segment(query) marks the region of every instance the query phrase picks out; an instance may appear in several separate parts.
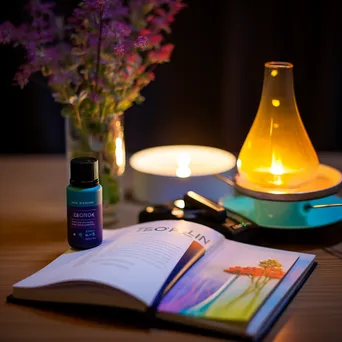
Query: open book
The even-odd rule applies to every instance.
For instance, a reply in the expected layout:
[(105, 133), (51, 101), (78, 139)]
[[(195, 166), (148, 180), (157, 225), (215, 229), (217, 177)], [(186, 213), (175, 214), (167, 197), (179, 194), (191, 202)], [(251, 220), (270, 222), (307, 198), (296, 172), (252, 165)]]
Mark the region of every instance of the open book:
[(69, 250), (38, 272), (13, 285), (13, 292), (10, 297), (17, 302), (26, 301), (35, 301), (84, 304), (116, 307), (154, 313), (155, 319), (206, 329), (252, 338), (256, 338), (263, 334), (265, 329), (309, 274), (314, 264), (314, 255), (265, 248), (227, 240), (218, 232), (208, 227), (187, 221), (176, 220), (144, 223), (112, 231), (105, 231), (103, 244), (90, 250), (79, 251)]

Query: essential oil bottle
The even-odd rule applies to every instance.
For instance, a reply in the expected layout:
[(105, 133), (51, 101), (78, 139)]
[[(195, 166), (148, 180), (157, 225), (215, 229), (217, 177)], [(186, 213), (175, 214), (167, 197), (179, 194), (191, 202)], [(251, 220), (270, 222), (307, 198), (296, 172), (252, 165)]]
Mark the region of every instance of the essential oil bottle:
[(102, 187), (99, 182), (98, 160), (96, 158), (84, 157), (79, 157), (71, 160), (70, 165), (70, 183), (66, 189), (67, 205), (67, 226), (68, 242), (71, 247), (77, 249), (87, 249), (95, 247), (102, 243), (103, 235), (102, 191)]

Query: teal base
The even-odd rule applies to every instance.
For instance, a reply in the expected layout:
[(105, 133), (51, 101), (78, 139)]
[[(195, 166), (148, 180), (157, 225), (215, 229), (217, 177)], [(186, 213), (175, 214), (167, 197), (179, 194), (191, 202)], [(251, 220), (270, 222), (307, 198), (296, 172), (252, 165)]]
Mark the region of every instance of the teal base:
[(342, 203), (342, 198), (335, 195), (331, 195), (326, 197), (312, 200), (300, 201), (292, 201), (288, 202), (282, 201), (274, 201), (258, 199), (246, 196), (242, 194), (237, 193), (234, 195), (225, 197), (220, 200), (220, 204), (224, 206), (226, 209), (239, 214), (250, 220), (260, 226), (265, 228), (288, 229), (302, 229), (315, 228), (332, 224), (342, 222), (342, 207), (340, 206), (315, 209), (309, 207), (314, 205)]

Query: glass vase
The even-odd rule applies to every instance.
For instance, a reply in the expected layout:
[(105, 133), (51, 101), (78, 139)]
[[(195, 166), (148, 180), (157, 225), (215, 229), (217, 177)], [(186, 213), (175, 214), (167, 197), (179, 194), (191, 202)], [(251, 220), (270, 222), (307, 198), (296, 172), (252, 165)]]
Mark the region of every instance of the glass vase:
[(97, 158), (99, 162), (99, 168), (100, 182), (103, 188), (103, 221), (106, 228), (117, 222), (117, 206), (122, 199), (124, 194), (123, 183), (123, 176), (125, 169), (126, 160), (125, 155), (124, 122), (123, 114), (115, 114), (106, 116), (102, 121), (98, 118), (83, 118), (77, 122), (74, 117), (66, 117), (66, 151), (68, 166), (72, 158), (84, 156), (88, 156)]

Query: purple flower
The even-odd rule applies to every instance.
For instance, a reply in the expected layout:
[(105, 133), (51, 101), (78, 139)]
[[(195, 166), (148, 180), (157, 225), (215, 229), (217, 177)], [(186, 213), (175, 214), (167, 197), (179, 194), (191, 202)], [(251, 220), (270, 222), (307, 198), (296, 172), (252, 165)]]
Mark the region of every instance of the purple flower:
[(73, 22), (78, 23), (79, 20), (83, 20), (84, 17), (86, 17), (87, 11), (81, 8), (75, 8), (73, 11), (73, 17), (68, 18), (69, 23), (70, 22)]
[(27, 65), (22, 65), (19, 67), (19, 71), (15, 74), (14, 79), (15, 84), (19, 85), (22, 89), (29, 81), (29, 79), (32, 74), (40, 70), (36, 67), (34, 65), (30, 65), (26, 64)]
[(49, 80), (49, 85), (54, 86), (58, 86), (69, 83), (69, 78), (67, 78), (65, 74), (55, 74), (51, 76)]
[(146, 44), (148, 40), (145, 36), (139, 36), (134, 43), (134, 46), (138, 48), (142, 48), (146, 47)]
[(45, 19), (42, 17), (37, 17), (39, 18), (35, 18), (32, 22), (32, 27), (37, 28), (42, 28), (47, 24)]
[[(31, 0), (28, 12), (31, 18), (29, 22), (18, 27), (14, 27), (11, 23), (7, 22), (0, 25), (0, 43), (24, 47), (27, 53), (27, 62), (19, 68), (14, 80), (20, 87), (24, 87), (28, 82), (31, 74), (40, 70), (47, 79), (56, 101), (74, 106), (81, 101), (81, 94), (93, 102), (98, 103), (106, 100), (107, 95), (116, 99), (110, 103), (110, 111), (123, 110), (119, 104), (125, 103), (124, 108), (128, 108), (140, 98), (140, 91), (154, 79), (154, 63), (161, 63), (169, 61), (173, 48), (173, 44), (164, 44), (164, 34), (171, 32), (170, 27), (175, 15), (183, 6), (181, 0), (80, 0), (66, 26), (55, 15), (52, 10), (53, 3), (49, 3), (44, 0)], [(125, 88), (125, 95), (118, 95)], [(70, 43), (60, 43), (65, 39)]]
[(56, 36), (57, 32), (55, 28), (46, 28), (46, 29), (36, 32), (30, 33), (27, 37), (28, 40), (39, 42), (40, 44), (44, 44), (52, 42)]
[(97, 46), (99, 42), (99, 38), (98, 35), (91, 33), (89, 33), (87, 39), (88, 37), (88, 42), (89, 46), (93, 48)]
[(80, 81), (79, 77), (76, 73), (71, 70), (63, 70), (61, 71), (56, 73), (50, 76), (49, 81), (49, 85), (56, 86), (66, 85), (69, 84), (73, 84), (77, 85)]
[(110, 19), (121, 18), (128, 15), (129, 13), (129, 9), (128, 7), (123, 5), (123, 1), (121, 0), (111, 0), (104, 6), (103, 13), (102, 17), (105, 19)]
[(98, 93), (94, 92), (90, 92), (88, 95), (89, 100), (90, 100), (95, 103), (100, 101), (101, 99), (100, 95)]
[(35, 59), (39, 50), (37, 48), (37, 44), (35, 42), (31, 41), (30, 41), (26, 43), (25, 42), (24, 46), (26, 50), (28, 58), (31, 61)]
[(102, 10), (104, 7), (108, 2), (108, 0), (96, 0), (94, 1), (95, 5), (96, 7), (97, 5), (97, 8)]
[(118, 39), (126, 37), (130, 35), (131, 33), (131, 29), (126, 23), (118, 22), (112, 22), (110, 23), (105, 25), (103, 30), (104, 36), (110, 38), (114, 39)]
[(98, 12), (101, 13), (102, 18), (105, 19), (109, 19), (124, 16), (128, 14), (128, 9), (127, 7), (123, 5), (122, 0), (86, 0), (82, 1), (84, 2), (86, 10), (85, 12), (92, 11)]
[(25, 88), (24, 87), (29, 81), (29, 76), (31, 75), (27, 75), (27, 73), (20, 71), (19, 71), (15, 74), (14, 78), (14, 82), (21, 88)]
[(117, 43), (119, 44), (115, 44), (113, 48), (114, 52), (118, 55), (120, 56), (124, 55), (125, 51), (125, 46), (121, 43)]
[(7, 21), (0, 25), (0, 43), (7, 44), (11, 42), (15, 36), (16, 31), (15, 27), (9, 22)]
[(58, 63), (58, 60), (60, 60), (62, 56), (61, 53), (56, 46), (53, 46), (42, 50), (41, 57), (42, 63), (47, 64), (52, 63), (50, 64), (54, 64)]
[(84, 2), (87, 6), (88, 8), (99, 11), (103, 11), (103, 10), (108, 3), (108, 0), (85, 0)]

